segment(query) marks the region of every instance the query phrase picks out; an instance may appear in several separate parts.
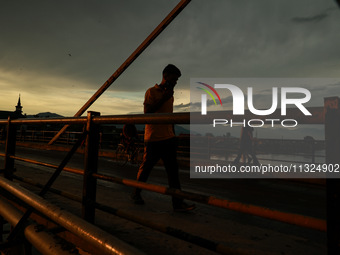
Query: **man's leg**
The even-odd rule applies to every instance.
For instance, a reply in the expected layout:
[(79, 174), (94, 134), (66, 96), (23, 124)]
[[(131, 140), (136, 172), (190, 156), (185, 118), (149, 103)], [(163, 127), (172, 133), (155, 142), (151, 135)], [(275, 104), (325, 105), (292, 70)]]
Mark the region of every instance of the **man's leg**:
[[(140, 166), (139, 169), (137, 176), (137, 181), (146, 182), (154, 165), (157, 163), (160, 158), (159, 151), (153, 142), (145, 144), (143, 157), (143, 161)], [(132, 198), (137, 204), (144, 204), (144, 202), (140, 195), (140, 194), (142, 190), (136, 187), (133, 193)]]
[(238, 164), (243, 154), (242, 150), (240, 149), (238, 153), (236, 158), (235, 158), (233, 162), (234, 164)]
[[(161, 146), (165, 149), (162, 151), (162, 155), (161, 157), (163, 161), (168, 177), (168, 181), (170, 189), (171, 188), (177, 189), (181, 189), (181, 187), (179, 177), (179, 169), (177, 161), (177, 142), (175, 138), (173, 138), (163, 142), (163, 146)], [(174, 209), (180, 211), (186, 211), (191, 210), (195, 208), (195, 205), (188, 205), (184, 203), (182, 198), (172, 197), (172, 204)]]

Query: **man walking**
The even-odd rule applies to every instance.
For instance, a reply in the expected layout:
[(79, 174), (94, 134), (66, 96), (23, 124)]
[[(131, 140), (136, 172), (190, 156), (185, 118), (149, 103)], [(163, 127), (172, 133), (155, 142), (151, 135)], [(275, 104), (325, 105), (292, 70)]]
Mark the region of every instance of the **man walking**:
[[(174, 128), (172, 124), (146, 124), (145, 128), (144, 143), (145, 141), (143, 161), (138, 171), (137, 180), (142, 182), (146, 182), (154, 165), (161, 159), (162, 159), (168, 178), (168, 183), (170, 188), (180, 189), (179, 173), (177, 159), (177, 144), (174, 131)], [(178, 79), (181, 75), (181, 71), (175, 66), (169, 63), (163, 70), (161, 83), (154, 86), (148, 89), (145, 94), (144, 107), (144, 113), (148, 114), (157, 113), (173, 113), (174, 89)], [(187, 211), (195, 209), (195, 205), (189, 205), (183, 202), (183, 199), (174, 197), (172, 199), (173, 211)], [(144, 201), (140, 195), (141, 189), (136, 188), (133, 194), (132, 198), (136, 204), (144, 204)]]

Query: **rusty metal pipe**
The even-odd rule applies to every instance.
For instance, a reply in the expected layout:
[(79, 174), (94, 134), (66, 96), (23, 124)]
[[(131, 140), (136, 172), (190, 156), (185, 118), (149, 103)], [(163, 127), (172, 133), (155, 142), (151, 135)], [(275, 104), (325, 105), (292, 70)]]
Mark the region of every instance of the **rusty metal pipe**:
[(54, 205), (37, 195), (12, 182), (0, 177), (0, 186), (32, 207), (74, 234), (78, 236), (90, 244), (97, 248), (100, 254), (132, 254), (130, 255), (139, 254), (143, 254), (142, 252), (107, 233), (99, 228), (68, 212)]
[(159, 193), (183, 198), (206, 204), (218, 207), (236, 211), (248, 214), (254, 215), (273, 220), (275, 220), (295, 225), (305, 227), (322, 231), (326, 231), (326, 221), (324, 220), (302, 215), (291, 213), (289, 213), (249, 204), (245, 204), (240, 202), (230, 201), (226, 199), (223, 199), (212, 196), (208, 196), (180, 190), (168, 188), (164, 186), (139, 182), (135, 180), (125, 179), (115, 177), (96, 174), (93, 174), (93, 176), (99, 179), (105, 180), (151, 191)]
[(190, 124), (190, 113), (155, 113), (151, 114), (147, 114), (127, 115), (116, 115), (112, 116), (94, 117), (92, 121), (96, 124), (114, 123), (117, 124), (130, 124), (128, 123), (137, 124), (161, 124), (159, 123), (166, 124)]
[[(142, 218), (135, 215), (119, 209), (107, 206), (102, 204), (96, 203), (96, 208), (103, 211), (113, 214), (117, 216), (134, 222), (150, 228), (167, 234), (175, 237), (195, 244), (222, 254), (244, 254), (235, 248), (228, 247), (226, 244), (216, 242), (196, 236), (178, 229), (175, 229), (169, 226), (162, 225)], [(67, 193), (59, 190), (50, 190), (53, 192), (61, 195), (74, 201), (81, 202), (81, 198), (72, 194)], [(43, 185), (24, 178), (13, 177), (15, 178), (33, 185), (41, 187)]]
[[(157, 223), (151, 220), (146, 219), (127, 212), (122, 210), (111, 207), (98, 203), (94, 205), (98, 209), (111, 214), (115, 215), (119, 217), (136, 223), (164, 233), (180, 239), (195, 244), (204, 248), (218, 252), (222, 254), (235, 255), (239, 255), (244, 254), (236, 248), (231, 248), (224, 244), (209, 240), (192, 234), (179, 229)], [(75, 195), (70, 193), (64, 192), (60, 190), (55, 189), (51, 189), (51, 192), (55, 193), (72, 200), (78, 202), (82, 201), (81, 197)], [(14, 175), (14, 178), (24, 182), (38, 187), (42, 187), (43, 185), (39, 183), (33, 181), (27, 178), (22, 178)]]
[[(144, 114), (122, 115), (98, 116), (93, 117), (93, 123), (98, 124), (119, 124), (132, 123), (136, 124), (155, 123), (176, 124), (174, 123), (183, 124), (190, 124), (190, 113), (160, 113), (156, 114)], [(77, 124), (86, 124), (87, 119), (83, 117), (70, 117), (66, 118), (62, 118), (40, 119), (23, 119), (11, 120), (11, 124), (15, 125), (30, 124)], [(7, 126), (8, 121), (0, 121), (0, 125), (5, 123)]]
[[(83, 117), (67, 117), (63, 118), (57, 118), (37, 119), (20, 119), (12, 120), (11, 123), (15, 125), (28, 124), (38, 124), (36, 125), (43, 124), (85, 124), (87, 120)], [(3, 124), (5, 124), (3, 120), (2, 122), (0, 119), (0, 125)]]
[[(78, 111), (74, 116), (80, 116), (100, 97), (111, 85), (138, 57), (158, 36), (177, 16), (187, 5), (191, 0), (181, 0), (175, 7), (164, 19), (152, 32), (124, 62), (109, 78), (97, 91)], [(54, 143), (62, 133), (66, 130), (68, 126), (64, 126), (49, 143), (49, 145)]]
[[(212, 250), (216, 251), (223, 254), (242, 254), (242, 252), (234, 248), (231, 248), (222, 243), (219, 243), (212, 241), (196, 236), (190, 234), (181, 230), (175, 229), (169, 226), (165, 226), (142, 218), (135, 215), (116, 208), (110, 207), (102, 204), (96, 203), (96, 208), (103, 211), (113, 214), (117, 216), (134, 222), (158, 231), (162, 232), (203, 247)], [(58, 190), (54, 189), (50, 191), (77, 202), (81, 202), (81, 198), (72, 194)], [(14, 178), (33, 185), (40, 187), (42, 186), (42, 184), (36, 183), (29, 179), (18, 177), (14, 175)], [(326, 231), (326, 222), (321, 220), (318, 224), (322, 227), (317, 230)], [(205, 196), (200, 197), (202, 198), (196, 197), (197, 201), (201, 202), (205, 200)], [(301, 220), (301, 216), (299, 214), (297, 220)], [(143, 188), (144, 184), (137, 187)], [(220, 207), (225, 208), (224, 205), (220, 205)], [(245, 208), (248, 205), (242, 204)], [(145, 184), (145, 186), (153, 186), (151, 185)], [(291, 214), (292, 218), (296, 215)], [(159, 190), (167, 190), (165, 188)], [(191, 196), (186, 198), (192, 198)], [(309, 227), (305, 225), (304, 227)], [(238, 208), (235, 209), (238, 211)]]
[[(60, 190), (54, 188), (50, 188), (50, 190), (49, 191), (53, 193), (69, 199), (77, 202), (81, 202), (82, 201), (80, 197), (72, 193), (70, 193)], [(13, 175), (13, 178), (21, 182), (35, 186), (39, 188), (42, 188), (44, 185), (29, 178), (26, 178), (15, 175)]]
[[(70, 255), (75, 253), (64, 249), (60, 243), (58, 243), (54, 237), (50, 234), (44, 231), (37, 231), (39, 225), (32, 223), (26, 227), (25, 226), (24, 234), (26, 238), (37, 250), (43, 254), (60, 255)], [(0, 212), (1, 216), (7, 220), (14, 227), (19, 221), (23, 214), (23, 213), (8, 202), (0, 197)]]
[[(56, 169), (52, 176), (49, 179), (42, 189), (39, 193), (39, 196), (43, 197), (46, 194), (49, 189), (53, 184), (60, 174), (64, 168), (83, 141), (87, 134), (86, 132), (83, 132), (81, 136), (73, 146), (61, 163)], [(28, 208), (16, 226), (11, 232), (7, 238), (8, 241), (14, 240), (17, 234), (18, 234), (28, 218), (33, 211), (33, 208)]]
[[(103, 116), (93, 117), (93, 123), (98, 124), (124, 124), (128, 123), (141, 124), (154, 124), (158, 123), (167, 124), (211, 124), (211, 119), (224, 117), (226, 119), (232, 119), (235, 121), (241, 121), (244, 119), (250, 119), (254, 118), (263, 120), (268, 119), (281, 119), (282, 117), (278, 111), (268, 116), (259, 116), (251, 114), (249, 111), (245, 111), (245, 115), (233, 115), (232, 111), (215, 112), (213, 111), (203, 117), (199, 112), (187, 113), (167, 113), (145, 114), (121, 115)], [(312, 116), (304, 116), (299, 110), (291, 108), (287, 108), (287, 114), (284, 118), (294, 118), (301, 124), (324, 124), (324, 107), (309, 107), (307, 108), (312, 114)], [(11, 124), (15, 125), (26, 124), (85, 124), (87, 120), (85, 117), (69, 117), (65, 118), (37, 119), (23, 119), (11, 120)], [(8, 121), (6, 120), (0, 120), (0, 125), (7, 125)]]
[[(30, 159), (20, 157), (16, 156), (10, 156), (10, 158), (21, 161), (33, 164), (55, 169), (59, 166), (53, 164), (42, 162)], [(63, 170), (69, 172), (76, 174), (82, 175), (85, 172), (82, 170), (68, 167), (64, 167)], [(0, 155), (1, 157), (1, 153)]]
[[(177, 196), (183, 198), (210, 205), (240, 212), (283, 222), (300, 226), (322, 231), (326, 231), (326, 221), (324, 220), (297, 214), (283, 212), (258, 206), (245, 204), (211, 196), (207, 196), (190, 192), (183, 191), (174, 189), (170, 189), (164, 186), (136, 181), (137, 180), (125, 179), (99, 174), (92, 174), (95, 178), (128, 186), (143, 189), (161, 194)], [(57, 166), (36, 161), (23, 159), (15, 156), (13, 158), (24, 161), (38, 164), (54, 168), (58, 167)], [(77, 174), (83, 174), (82, 170), (68, 168), (64, 168), (65, 171)]]

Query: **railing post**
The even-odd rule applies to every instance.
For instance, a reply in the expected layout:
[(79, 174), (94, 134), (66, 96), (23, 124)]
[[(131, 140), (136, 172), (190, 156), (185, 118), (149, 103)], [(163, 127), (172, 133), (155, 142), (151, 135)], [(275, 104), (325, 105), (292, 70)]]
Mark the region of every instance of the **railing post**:
[(83, 188), (82, 209), (82, 217), (90, 223), (94, 223), (95, 215), (95, 209), (94, 205), (96, 201), (96, 187), (97, 183), (96, 179), (92, 175), (93, 173), (97, 173), (98, 157), (99, 135), (99, 126), (92, 123), (92, 116), (100, 116), (100, 113), (96, 112), (88, 112), (87, 117), (87, 123), (86, 127), (87, 135), (85, 147), (85, 151), (84, 174)]
[(15, 154), (16, 140), (16, 127), (11, 123), (11, 119), (12, 118), (8, 117), (6, 141), (5, 150), (5, 156), (4, 177), (11, 180), (13, 179), (14, 165), (14, 159), (10, 158), (10, 156), (14, 156)]
[[(339, 179), (327, 178), (326, 181), (327, 217), (327, 237), (328, 255), (340, 254), (340, 183)], [(325, 136), (326, 158), (326, 164), (339, 164), (340, 162), (340, 101), (339, 97), (330, 97), (325, 99), (324, 103), (325, 119)]]

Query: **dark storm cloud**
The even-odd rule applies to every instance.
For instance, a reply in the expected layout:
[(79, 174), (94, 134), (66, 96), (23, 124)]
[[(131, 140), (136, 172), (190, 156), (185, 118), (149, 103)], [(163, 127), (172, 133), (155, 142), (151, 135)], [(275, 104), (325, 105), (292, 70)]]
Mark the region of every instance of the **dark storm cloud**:
[[(191, 77), (199, 75), (208, 76), (254, 76), (277, 75), (283, 72), (289, 75), (297, 67), (288, 62), (297, 61), (293, 58), (298, 54), (300, 67), (310, 53), (308, 47), (317, 47), (321, 42), (316, 41), (323, 34), (308, 34), (298, 28), (290, 27), (288, 22), (291, 14), (304, 17), (304, 3), (293, 1), (272, 2), (268, 1), (244, 1), (240, 2), (228, 1), (193, 1), (187, 7), (124, 74), (123, 83), (127, 82), (130, 86), (120, 86), (116, 89), (128, 90), (138, 88), (142, 76), (146, 86), (156, 81), (149, 76), (156, 76), (167, 63), (175, 63), (183, 69), (183, 74)], [(131, 1), (102, 1), (98, 2), (86, 1), (37, 1), (31, 2), (21, 1), (13, 3), (7, 0), (2, 10), (1, 27), (5, 33), (1, 45), (8, 49), (4, 55), (8, 61), (8, 68), (36, 70), (44, 74), (62, 75), (79, 80), (84, 80), (86, 84), (93, 83), (93, 87), (100, 85), (112, 74), (169, 12), (176, 5), (177, 1)], [(314, 4), (309, 1), (310, 9), (320, 11), (319, 4)], [(301, 40), (306, 41), (305, 48), (300, 47)]]
[[(183, 74), (178, 83), (178, 89), (189, 89), (189, 80), (193, 77), (337, 77), (340, 66), (339, 56), (340, 32), (340, 10), (327, 10), (335, 7), (336, 3), (332, 1), (305, 0), (271, 1), (213, 1), (195, 0), (190, 3), (162, 33), (115, 82), (109, 90), (113, 92), (143, 92), (148, 88), (161, 80), (161, 72), (166, 64), (173, 63), (181, 69)], [(74, 89), (96, 91), (117, 69), (174, 7), (178, 0), (161, 0), (139, 1), (135, 0), (71, 1), (60, 1), (42, 0), (28, 1), (1, 1), (0, 18), (0, 74), (3, 82), (10, 85), (12, 89), (34, 91), (37, 95), (43, 92), (57, 95), (59, 89)], [(298, 17), (314, 19), (319, 15), (320, 22), (307, 22), (301, 27), (291, 20)], [(187, 97), (181, 103), (186, 104)]]
[(302, 23), (315, 22), (319, 22), (328, 17), (328, 14), (322, 13), (324, 14), (315, 15), (317, 16), (307, 17), (298, 17), (292, 18), (292, 21), (298, 23)]
[[(145, 2), (131, 1), (102, 1), (98, 2), (88, 1), (35, 1), (31, 2), (23, 1), (7, 1), (2, 4), (0, 14), (0, 26), (2, 37), (0, 44), (2, 49), (7, 49), (0, 55), (0, 61), (6, 61), (2, 68), (18, 72), (28, 70), (42, 75), (70, 77), (72, 79), (83, 80), (86, 87), (91, 82), (95, 88), (98, 84), (104, 82), (145, 38), (165, 15), (175, 1), (161, 4), (156, 1)], [(156, 8), (157, 12), (151, 12), (152, 7)]]
[(324, 11), (318, 14), (310, 16), (302, 17), (295, 17), (291, 19), (292, 22), (299, 23), (314, 23), (319, 22), (327, 18), (331, 15), (333, 11), (337, 11), (340, 9), (336, 8), (329, 8)]

